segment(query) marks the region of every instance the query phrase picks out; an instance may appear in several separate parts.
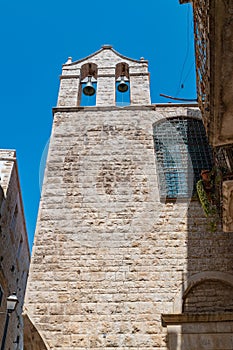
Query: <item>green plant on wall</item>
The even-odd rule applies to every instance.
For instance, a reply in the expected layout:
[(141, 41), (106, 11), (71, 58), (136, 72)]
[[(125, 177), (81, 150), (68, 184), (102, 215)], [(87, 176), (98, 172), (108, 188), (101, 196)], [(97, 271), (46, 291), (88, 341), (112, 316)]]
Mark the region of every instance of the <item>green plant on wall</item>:
[(206, 217), (209, 218), (209, 225), (211, 231), (216, 231), (219, 220), (219, 216), (217, 204), (218, 202), (217, 197), (218, 199), (218, 193), (221, 182), (222, 181), (221, 172), (214, 168), (215, 169), (209, 170), (202, 170), (201, 175), (201, 179), (198, 181), (196, 186), (197, 190), (198, 197)]
[(204, 187), (202, 179), (197, 182), (196, 188), (197, 186), (197, 191), (198, 197), (199, 199), (205, 214), (208, 218), (208, 216), (216, 213), (216, 208), (211, 202), (208, 196), (207, 195), (206, 191)]

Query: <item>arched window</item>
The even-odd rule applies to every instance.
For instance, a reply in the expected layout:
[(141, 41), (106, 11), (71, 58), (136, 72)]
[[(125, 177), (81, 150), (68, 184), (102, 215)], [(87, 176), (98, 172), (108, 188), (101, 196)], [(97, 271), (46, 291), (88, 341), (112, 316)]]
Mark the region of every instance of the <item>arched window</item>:
[(115, 75), (116, 79), (116, 99), (115, 97), (116, 102), (116, 106), (126, 106), (130, 104), (130, 90), (129, 71), (129, 67), (127, 63), (121, 62), (123, 63), (118, 63), (116, 66), (116, 71)]
[(196, 182), (200, 179), (201, 170), (206, 169), (210, 170), (212, 167), (212, 153), (208, 142), (203, 124), (201, 120), (182, 117), (177, 117), (175, 118), (167, 119), (154, 124), (153, 131), (155, 152), (157, 163), (157, 170), (159, 183), (160, 195), (161, 198), (189, 198), (195, 193)]
[(86, 63), (81, 67), (80, 78), (79, 98), (78, 98), (80, 107), (81, 106), (95, 106), (96, 104), (96, 99), (97, 79), (97, 65), (93, 63)]

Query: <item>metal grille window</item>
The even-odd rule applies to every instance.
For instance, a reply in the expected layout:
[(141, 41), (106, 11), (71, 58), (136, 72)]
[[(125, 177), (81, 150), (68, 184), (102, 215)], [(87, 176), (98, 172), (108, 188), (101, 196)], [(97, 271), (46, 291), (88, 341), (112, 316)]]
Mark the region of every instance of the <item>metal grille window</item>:
[(153, 130), (155, 151), (157, 162), (157, 168), (160, 193), (161, 198), (187, 198), (192, 196), (195, 189), (195, 184), (200, 178), (200, 172), (204, 169), (212, 169), (212, 160), (211, 149), (208, 142), (203, 124), (201, 120), (179, 117), (163, 121), (155, 124)]

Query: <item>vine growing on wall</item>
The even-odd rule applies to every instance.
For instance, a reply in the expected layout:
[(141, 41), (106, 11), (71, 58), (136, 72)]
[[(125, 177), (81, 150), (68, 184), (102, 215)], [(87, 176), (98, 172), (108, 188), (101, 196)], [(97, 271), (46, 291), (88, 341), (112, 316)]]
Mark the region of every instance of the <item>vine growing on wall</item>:
[(221, 170), (214, 168), (211, 170), (202, 170), (201, 175), (201, 179), (198, 181), (196, 186), (197, 190), (198, 197), (206, 217), (209, 218), (210, 231), (216, 231), (218, 225), (220, 221), (219, 210), (219, 204), (220, 199), (219, 196), (219, 192), (222, 180)]

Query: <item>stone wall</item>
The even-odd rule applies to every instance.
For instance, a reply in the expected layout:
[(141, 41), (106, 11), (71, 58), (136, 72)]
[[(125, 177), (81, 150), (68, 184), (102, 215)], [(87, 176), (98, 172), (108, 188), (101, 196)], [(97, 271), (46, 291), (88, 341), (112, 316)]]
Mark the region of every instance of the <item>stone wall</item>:
[[(233, 274), (233, 241), (232, 236), (219, 231), (212, 233), (198, 201), (185, 202), (179, 201), (164, 203), (160, 201), (153, 140), (153, 124), (162, 119), (177, 116), (200, 117), (198, 109), (192, 107), (171, 105), (167, 106), (136, 107), (132, 106), (122, 109), (114, 107), (58, 108), (54, 110), (54, 121), (37, 224), (33, 254), (26, 299), (26, 311), (50, 349), (79, 349), (122, 348), (156, 350), (167, 350), (167, 330), (161, 325), (161, 314), (173, 312), (177, 296), (185, 287), (191, 277), (203, 271), (221, 271)], [(182, 309), (182, 297), (178, 304)]]
[(0, 150), (0, 189), (1, 193), (0, 198), (0, 287), (3, 292), (3, 297), (0, 306), (0, 339), (2, 339), (3, 329), (5, 323), (6, 311), (6, 298), (13, 293), (16, 293), (19, 303), (15, 312), (11, 313), (7, 337), (6, 349), (22, 348), (23, 340), (23, 329), (22, 310), (28, 273), (30, 256), (27, 237), (20, 187), (17, 168), (15, 151)]

